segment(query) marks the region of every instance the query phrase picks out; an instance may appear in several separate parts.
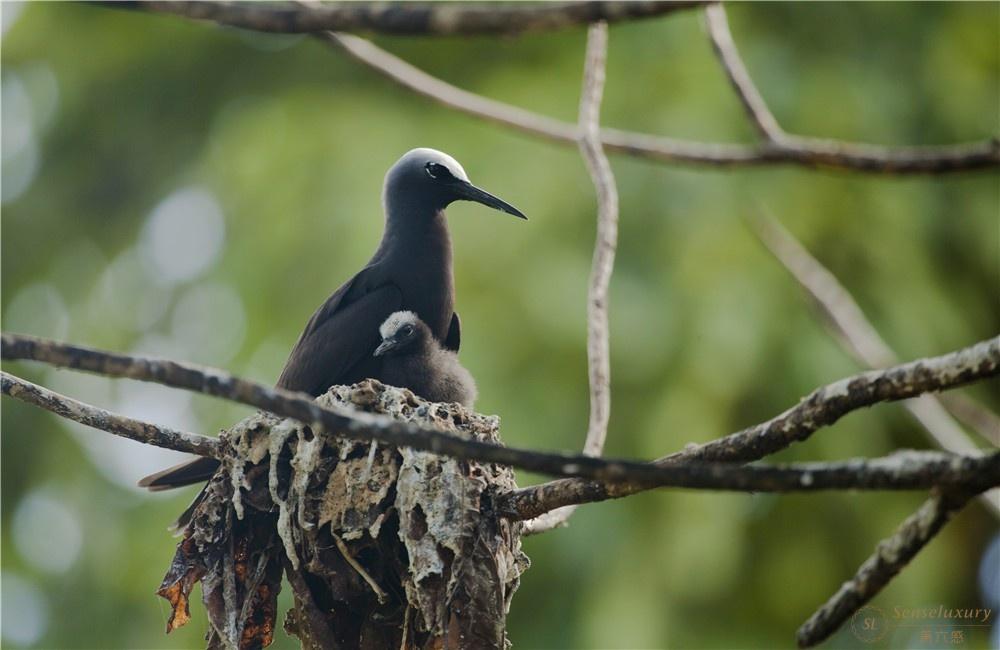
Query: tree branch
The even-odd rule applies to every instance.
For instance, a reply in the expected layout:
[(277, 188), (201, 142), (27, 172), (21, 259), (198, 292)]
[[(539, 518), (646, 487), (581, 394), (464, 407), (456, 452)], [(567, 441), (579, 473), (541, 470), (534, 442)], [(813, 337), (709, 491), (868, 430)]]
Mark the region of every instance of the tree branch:
[(600, 456), (604, 446), (610, 414), (610, 351), (609, 347), (608, 296), (610, 280), (613, 272), (617, 243), (619, 207), (617, 186), (611, 167), (600, 143), (600, 108), (605, 78), (608, 32), (606, 23), (598, 23), (589, 28), (584, 80), (579, 113), (580, 141), (579, 146), (596, 191), (597, 201), (597, 228), (588, 293), (588, 350), (590, 398), (589, 426), (583, 453), (592, 456)]
[(130, 2), (131, 7), (264, 32), (289, 33), (309, 33), (327, 30), (351, 32), (376, 32), (385, 34), (439, 36), (504, 35), (563, 29), (600, 21), (617, 22), (658, 16), (704, 4), (706, 0), (670, 1), (607, 1), (486, 4), (471, 2), (416, 2), (398, 3), (376, 2), (312, 3), (278, 2), (236, 2), (215, 0), (211, 2), (171, 1)]
[[(767, 466), (747, 466), (699, 462), (658, 467), (653, 464), (599, 459), (581, 455), (564, 455), (522, 450), (469, 440), (362, 412), (339, 412), (292, 393), (277, 391), (219, 373), (205, 376), (202, 384), (209, 394), (257, 406), (339, 436), (364, 441), (376, 439), (386, 443), (461, 458), (499, 463), (541, 472), (595, 476), (610, 481), (629, 479), (643, 482), (644, 490), (659, 487), (765, 492), (806, 492), (837, 489), (891, 490), (925, 489), (936, 486), (959, 486), (977, 492), (1000, 484), (1000, 451), (984, 456), (963, 456), (939, 452), (902, 451), (884, 458)], [(158, 436), (128, 435), (141, 442), (206, 455), (206, 445), (218, 454), (219, 442), (209, 438), (197, 444), (180, 440), (178, 436), (193, 436), (197, 434), (179, 434), (168, 441), (157, 427)], [(151, 370), (157, 383), (178, 387), (187, 382), (169, 370), (164, 375), (165, 364), (181, 365), (190, 377), (201, 372), (196, 367), (176, 362), (136, 359)], [(19, 399), (35, 390), (50, 392), (3, 372), (3, 392)], [(275, 392), (271, 409), (264, 405), (269, 398), (258, 400), (241, 396), (247, 387), (260, 392)], [(88, 413), (99, 409), (58, 396), (64, 403)], [(42, 405), (29, 396), (25, 401), (62, 415), (59, 404)], [(84, 421), (98, 428), (123, 429), (115, 422)], [(521, 512), (497, 508), (498, 514), (521, 519)], [(113, 376), (145, 377), (140, 371), (126, 375), (115, 372)], [(211, 386), (237, 386), (235, 393), (223, 388), (219, 391)], [(109, 368), (116, 367), (118, 360), (108, 358)], [(90, 350), (92, 360), (105, 354)], [(302, 414), (302, 401), (312, 413)], [(64, 349), (57, 354), (76, 354)]]
[[(597, 483), (580, 482), (597, 488), (574, 493), (566, 500), (567, 491), (546, 492), (548, 484), (497, 496), (498, 511), (524, 519), (532, 518), (556, 507), (606, 499), (657, 487), (766, 491), (837, 489), (914, 489), (953, 482), (947, 466), (972, 468), (961, 484), (986, 489), (1000, 482), (1000, 455), (967, 457), (943, 454), (901, 467), (898, 455), (877, 461), (848, 461), (859, 473), (846, 479), (840, 464), (775, 467), (741, 467), (710, 462), (742, 460), (785, 446), (845, 413), (881, 401), (901, 399), (930, 390), (941, 390), (1000, 373), (1000, 337), (939, 357), (924, 359), (883, 371), (869, 371), (818, 390), (797, 407), (762, 425), (651, 463), (596, 458), (580, 455), (530, 451), (461, 438), (455, 435), (372, 414), (321, 406), (304, 394), (275, 389), (218, 371), (180, 362), (128, 356), (33, 337), (3, 333), (2, 356), (5, 360), (28, 359), (109, 376), (144, 380), (203, 393), (250, 405), (343, 437), (368, 442), (372, 440), (458, 458), (491, 462), (553, 475), (592, 478)], [(691, 460), (691, 464), (677, 464), (676, 459)]]
[(786, 269), (814, 301), (826, 323), (830, 326), (840, 344), (855, 360), (864, 365), (877, 368), (897, 363), (896, 355), (878, 333), (849, 293), (831, 272), (819, 263), (774, 217), (760, 213), (754, 214), (746, 213), (745, 218), (751, 229), (765, 247)]
[[(696, 163), (720, 167), (783, 164), (889, 174), (935, 173), (1000, 167), (1000, 140), (934, 147), (885, 147), (811, 138), (785, 133), (760, 94), (738, 52), (721, 4), (706, 6), (706, 22), (712, 45), (761, 142), (754, 145), (710, 144), (600, 128), (599, 114), (605, 73), (607, 23), (653, 16), (705, 3), (698, 1), (563, 2), (523, 6), (429, 3), (395, 4), (372, 3), (332, 4), (208, 2), (133, 2), (140, 8), (259, 31), (314, 34), (406, 88), (456, 110), (557, 142), (578, 144), (598, 195), (598, 227), (588, 293), (588, 355), (590, 414), (583, 455), (537, 452), (472, 440), (380, 416), (318, 405), (307, 395), (274, 389), (218, 371), (178, 362), (125, 356), (28, 337), (3, 334), (3, 359), (32, 359), (60, 366), (160, 383), (251, 405), (304, 423), (319, 432), (517, 467), (568, 478), (496, 496), (494, 513), (526, 522), (525, 531), (540, 532), (564, 523), (578, 504), (623, 496), (658, 487), (767, 492), (855, 489), (878, 490), (932, 489), (932, 495), (798, 631), (802, 647), (822, 642), (891, 580), (972, 497), (1000, 484), (1000, 451), (983, 453), (958, 428), (933, 397), (905, 405), (948, 453), (906, 451), (884, 458), (770, 466), (742, 465), (788, 447), (852, 411), (880, 402), (906, 399), (1000, 374), (1000, 337), (945, 355), (856, 375), (816, 390), (794, 407), (767, 422), (649, 463), (601, 459), (610, 414), (610, 375), (607, 303), (617, 239), (618, 196), (605, 149), (657, 161)], [(511, 34), (564, 28), (591, 22), (577, 126), (467, 92), (430, 75), (359, 38), (326, 30), (433, 35)], [(770, 235), (774, 252), (825, 311), (847, 347), (866, 364), (877, 367), (895, 364), (895, 356), (837, 280), (780, 228)], [(2, 393), (72, 420), (143, 443), (219, 458), (225, 445), (216, 439), (149, 424), (91, 406), (2, 372)], [(982, 428), (997, 424), (996, 416), (965, 399), (951, 408)], [(344, 556), (375, 589), (380, 589), (333, 534)], [(309, 591), (301, 575), (288, 568), (295, 592)], [(313, 601), (307, 598), (301, 615), (323, 617)]]
[[(722, 167), (785, 164), (889, 174), (938, 173), (1000, 167), (1000, 139), (994, 138), (981, 142), (929, 147), (884, 147), (786, 135), (782, 142), (751, 145), (701, 143), (606, 128), (601, 130), (602, 144), (607, 151), (668, 163), (691, 163)], [(454, 110), (558, 143), (576, 144), (579, 139), (575, 125), (481, 96), (454, 86), (419, 69), (364, 39), (349, 34), (321, 32), (316, 37), (344, 51), (350, 56), (408, 90)]]
[(81, 402), (4, 372), (0, 372), (0, 386), (3, 394), (52, 412), (64, 418), (135, 441), (177, 451), (219, 458), (221, 445), (217, 439), (198, 434), (179, 431), (134, 419)]
[[(881, 402), (905, 399), (928, 392), (941, 390), (1000, 374), (1000, 336), (960, 350), (936, 357), (918, 360), (883, 370), (864, 372), (816, 389), (797, 405), (772, 419), (710, 442), (690, 446), (685, 450), (658, 459), (654, 464), (663, 467), (690, 462), (744, 463), (757, 460), (805, 439), (820, 428), (831, 425), (847, 413)], [(568, 505), (624, 497), (648, 488), (633, 482), (604, 483), (577, 479), (563, 479), (513, 491), (500, 498), (504, 511), (518, 512), (524, 518), (532, 518), (550, 510)]]
[(818, 644), (830, 636), (855, 612), (884, 588), (970, 499), (971, 494), (967, 492), (945, 492), (936, 489), (931, 497), (913, 514), (902, 523), (892, 536), (879, 543), (874, 554), (863, 563), (851, 580), (845, 582), (833, 596), (801, 626), (797, 633), (797, 640), (800, 647), (810, 647)]
[[(830, 271), (825, 267), (773, 216), (764, 214), (745, 216), (748, 222), (759, 239), (808, 294), (844, 349), (858, 362), (872, 368), (879, 368), (898, 363), (898, 357), (879, 334), (852, 296)], [(995, 445), (1000, 445), (1000, 422), (994, 414), (970, 399), (951, 394), (940, 399), (948, 411), (961, 418), (981, 435)], [(942, 447), (951, 451), (964, 453), (977, 448), (962, 432), (936, 432), (929, 426), (928, 431)], [(915, 417), (924, 422), (914, 408)], [(915, 405), (906, 404), (907, 408)]]
[(779, 143), (785, 139), (785, 133), (776, 120), (752, 80), (737, 50), (730, 31), (724, 7), (719, 2), (705, 6), (706, 24), (713, 48), (720, 60), (726, 74), (758, 135), (766, 141)]
[[(597, 228), (588, 293), (588, 337), (587, 342), (590, 407), (588, 430), (583, 453), (589, 456), (600, 456), (604, 448), (611, 408), (610, 387), (610, 356), (608, 302), (609, 283), (613, 272), (617, 240), (619, 205), (617, 187), (611, 167), (600, 143), (600, 108), (605, 78), (608, 32), (606, 23), (598, 23), (589, 28), (579, 112), (580, 149), (596, 191), (597, 199)], [(569, 506), (546, 513), (536, 519), (524, 523), (526, 534), (537, 534), (566, 524), (577, 506)]]
[(1000, 416), (974, 400), (960, 393), (939, 396), (938, 398), (949, 413), (958, 420), (996, 446), (1000, 446)]
[[(878, 333), (851, 295), (830, 271), (809, 253), (800, 242), (771, 215), (760, 214), (746, 218), (756, 236), (808, 294), (842, 346), (861, 364), (875, 369), (897, 363), (898, 357)], [(953, 453), (972, 454), (982, 453), (979, 448), (948, 414), (947, 410), (962, 408), (975, 414), (979, 433), (996, 444), (1000, 443), (1000, 429), (991, 413), (971, 400), (948, 403), (931, 395), (925, 395), (902, 404), (922, 426), (932, 440), (940, 447)], [(1000, 516), (1000, 505), (995, 494), (981, 496), (981, 500), (995, 516)]]
[[(869, 490), (908, 490), (944, 486), (961, 486), (980, 492), (1000, 483), (1000, 450), (978, 456), (962, 456), (945, 452), (904, 450), (883, 458), (867, 459), (859, 458), (842, 461), (802, 463), (779, 465), (738, 465), (727, 463), (694, 462), (661, 466), (649, 465), (645, 466), (665, 471), (650, 474), (651, 482), (646, 484), (645, 489), (661, 487), (752, 492), (807, 492), (850, 489)], [(503, 509), (508, 500), (499, 500), (497, 510), (501, 515), (513, 518), (523, 518), (523, 512)]]
[[(360, 38), (348, 34), (324, 31), (327, 26), (342, 29), (402, 30), (404, 25), (439, 30), (432, 33), (473, 33), (472, 21), (477, 21), (476, 33), (524, 31), (529, 21), (509, 16), (536, 16), (541, 9), (510, 8), (493, 16), (499, 9), (462, 5), (460, 9), (447, 3), (416, 7), (395, 5), (391, 10), (360, 3), (340, 5), (297, 5), (273, 14), (250, 3), (166, 2), (136, 2), (127, 6), (169, 12), (253, 29), (308, 32), (340, 49), (407, 89), (455, 110), (559, 143), (575, 144), (579, 141), (574, 125), (465, 91), (432, 76)], [(716, 167), (749, 166), (782, 164), (886, 174), (941, 173), (1000, 167), (1000, 138), (993, 137), (984, 141), (938, 146), (891, 147), (789, 135), (754, 145), (700, 143), (613, 129), (603, 129), (600, 136), (606, 150), (661, 162), (702, 164)], [(563, 3), (543, 8), (554, 15), (569, 16), (567, 7), (572, 7), (574, 25), (599, 19), (622, 20), (698, 5), (703, 3), (598, 2), (594, 3)], [(452, 15), (475, 16), (460, 29), (447, 21), (422, 23), (406, 12), (430, 14), (448, 11)], [(532, 29), (556, 23), (531, 19)], [(747, 74), (742, 89), (753, 88)]]

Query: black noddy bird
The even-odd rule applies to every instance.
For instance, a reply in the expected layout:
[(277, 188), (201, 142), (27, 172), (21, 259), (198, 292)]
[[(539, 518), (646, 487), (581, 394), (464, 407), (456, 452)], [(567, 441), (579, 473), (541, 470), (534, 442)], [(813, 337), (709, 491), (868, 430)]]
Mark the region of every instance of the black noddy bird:
[(429, 327), (413, 311), (398, 311), (389, 316), (379, 329), (383, 341), (374, 352), (374, 356), (383, 358), (381, 382), (389, 385), (408, 389), (418, 396), (431, 402), (458, 403), (471, 409), (477, 396), (476, 384), (470, 372), (460, 364), (456, 352), (443, 348), (434, 337)]
[[(366, 267), (340, 286), (313, 314), (292, 351), (277, 382), (277, 387), (318, 396), (335, 384), (351, 384), (367, 377), (382, 380), (383, 357), (373, 355), (380, 343), (379, 328), (392, 313), (405, 309), (417, 315), (444, 349), (457, 351), (460, 344), (460, 320), (454, 309), (454, 290), (451, 243), (444, 210), (455, 201), (474, 201), (523, 219), (528, 218), (513, 206), (472, 184), (462, 166), (450, 155), (428, 148), (418, 148), (405, 153), (386, 173), (382, 194), (385, 228), (381, 242)], [(199, 458), (143, 478), (138, 484), (155, 492), (209, 480), (220, 464), (215, 458)]]

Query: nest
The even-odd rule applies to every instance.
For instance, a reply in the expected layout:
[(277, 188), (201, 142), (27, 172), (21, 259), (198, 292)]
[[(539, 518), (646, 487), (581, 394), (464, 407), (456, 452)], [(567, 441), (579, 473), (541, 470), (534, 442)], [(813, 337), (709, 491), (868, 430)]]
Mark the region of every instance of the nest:
[[(223, 433), (229, 451), (222, 467), (209, 483), (158, 593), (169, 600), (173, 609), (168, 632), (189, 620), (188, 597), (199, 580), (210, 624), (208, 648), (261, 648), (273, 641), (283, 572), (292, 589), (295, 603), (285, 619), (285, 630), (297, 636), (305, 648), (505, 648), (505, 621), (511, 598), (529, 561), (521, 549), (521, 524), (497, 517), (492, 508), (492, 495), (516, 488), (510, 468), (342, 438), (334, 431), (315, 431), (296, 422), (259, 412)], [(332, 408), (361, 410), (487, 442), (499, 443), (499, 418), (471, 412), (456, 404), (427, 403), (406, 390), (367, 380), (351, 386), (334, 386), (317, 401)]]

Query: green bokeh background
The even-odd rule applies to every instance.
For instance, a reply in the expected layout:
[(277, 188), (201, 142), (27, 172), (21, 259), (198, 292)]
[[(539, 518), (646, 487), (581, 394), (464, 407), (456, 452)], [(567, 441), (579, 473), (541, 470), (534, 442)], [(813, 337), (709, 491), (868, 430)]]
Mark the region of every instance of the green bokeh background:
[[(382, 229), (379, 195), (383, 173), (401, 153), (417, 145), (439, 148), (461, 160), (473, 181), (507, 199), (531, 217), (526, 224), (470, 203), (450, 208), (464, 361), (480, 382), (479, 411), (501, 415), (508, 444), (549, 449), (578, 449), (587, 424), (585, 296), (594, 232), (594, 193), (576, 149), (533, 139), (444, 109), (396, 87), (338, 52), (305, 38), (257, 35), (169, 17), (68, 4), (27, 5), (3, 37), (4, 183), (2, 258), (3, 328), (117, 350), (177, 356), (271, 383), (312, 310), (371, 255)], [(765, 205), (849, 287), (881, 333), (904, 359), (942, 353), (1000, 332), (1000, 187), (996, 171), (898, 178), (779, 167), (736, 169), (672, 166), (613, 156), (621, 197), (620, 244), (611, 300), (613, 399), (608, 455), (649, 458), (730, 432), (782, 411), (815, 386), (858, 370), (819, 323), (793, 282), (749, 233), (739, 216)], [(792, 646), (796, 628), (923, 499), (923, 493), (850, 493), (782, 496), (661, 491), (582, 508), (570, 527), (524, 542), (533, 562), (512, 605), (509, 635), (517, 648), (768, 648)], [(153, 595), (174, 551), (166, 526), (193, 492), (152, 497), (127, 485), (171, 458), (7, 400), (2, 402), (3, 646), (57, 648), (200, 648), (207, 622), (197, 602), (189, 626), (165, 637), (166, 604)], [(792, 132), (886, 144), (935, 144), (980, 139), (1000, 132), (1000, 4), (736, 4), (729, 12), (735, 39), (777, 118)], [(603, 124), (705, 141), (748, 141), (753, 135), (711, 52), (697, 11), (612, 27)], [(570, 121), (575, 120), (585, 33), (577, 29), (515, 38), (375, 38), (379, 44), (461, 87)], [(973, 504), (873, 603), (879, 607), (984, 606), (976, 576), (997, 522)], [(211, 433), (248, 413), (248, 409), (160, 389), (11, 363), (9, 370), (82, 399), (150, 419)], [(224, 222), (224, 238), (207, 268), (185, 281), (169, 283), (148, 263), (147, 218), (164, 199), (192, 188), (215, 198)], [(926, 437), (898, 404), (857, 413), (779, 456), (781, 460), (827, 460), (928, 447)], [(966, 393), (1000, 411), (1000, 394), (994, 381)], [(909, 627), (873, 647), (922, 647)], [(849, 631), (841, 631), (828, 647), (860, 647)], [(986, 629), (969, 634), (964, 647), (988, 646)], [(281, 631), (274, 648), (296, 647)]]

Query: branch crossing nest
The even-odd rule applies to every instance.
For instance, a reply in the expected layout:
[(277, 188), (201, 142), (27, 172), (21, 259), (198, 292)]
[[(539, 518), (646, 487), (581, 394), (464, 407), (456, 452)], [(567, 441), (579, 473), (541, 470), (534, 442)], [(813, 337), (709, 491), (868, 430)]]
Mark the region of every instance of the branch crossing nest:
[[(520, 576), (530, 563), (521, 549), (521, 524), (496, 517), (492, 507), (492, 495), (516, 488), (510, 468), (350, 440), (259, 412), (222, 433), (229, 451), (186, 531), (158, 593), (172, 603), (168, 632), (189, 621), (189, 593), (200, 580), (209, 621), (208, 648), (263, 648), (273, 641), (283, 571), (292, 589), (295, 603), (285, 620), (285, 630), (297, 636), (305, 648), (506, 648), (505, 618)], [(327, 406), (373, 412), (487, 442), (499, 442), (499, 418), (472, 413), (459, 405), (428, 403), (407, 391), (369, 380), (350, 386), (335, 386), (317, 400)]]

